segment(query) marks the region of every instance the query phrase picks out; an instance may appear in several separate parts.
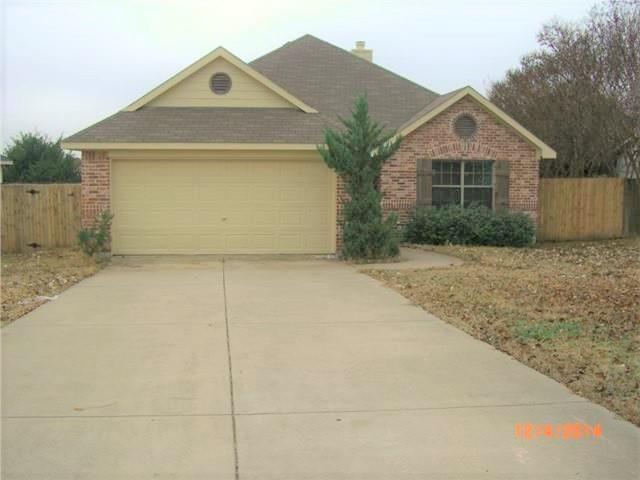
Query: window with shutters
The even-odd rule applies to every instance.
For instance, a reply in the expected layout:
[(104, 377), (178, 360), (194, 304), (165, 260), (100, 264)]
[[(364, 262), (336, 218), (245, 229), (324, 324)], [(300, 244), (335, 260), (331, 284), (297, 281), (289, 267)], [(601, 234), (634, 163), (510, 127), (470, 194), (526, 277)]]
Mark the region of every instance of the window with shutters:
[(484, 160), (464, 161), (447, 161), (433, 160), (432, 165), (432, 189), (431, 202), (433, 206), (461, 205), (467, 207), (474, 205), (482, 205), (493, 208), (493, 162)]

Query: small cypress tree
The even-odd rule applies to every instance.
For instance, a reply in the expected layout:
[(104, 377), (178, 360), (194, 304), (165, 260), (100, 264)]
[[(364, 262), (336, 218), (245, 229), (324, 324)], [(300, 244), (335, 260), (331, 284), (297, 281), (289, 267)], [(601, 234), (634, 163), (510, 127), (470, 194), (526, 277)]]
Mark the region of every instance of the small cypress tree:
[(348, 259), (380, 259), (396, 256), (399, 252), (398, 241), (395, 231), (396, 218), (394, 214), (384, 219), (381, 206), (382, 195), (375, 186), (380, 176), (383, 164), (395, 153), (400, 144), (401, 138), (392, 131), (387, 131), (369, 117), (366, 95), (356, 98), (351, 119), (339, 119), (344, 126), (340, 132), (328, 128), (324, 130), (325, 146), (318, 146), (319, 152), (328, 166), (336, 172), (343, 180), (348, 197), (343, 213), (342, 256)]

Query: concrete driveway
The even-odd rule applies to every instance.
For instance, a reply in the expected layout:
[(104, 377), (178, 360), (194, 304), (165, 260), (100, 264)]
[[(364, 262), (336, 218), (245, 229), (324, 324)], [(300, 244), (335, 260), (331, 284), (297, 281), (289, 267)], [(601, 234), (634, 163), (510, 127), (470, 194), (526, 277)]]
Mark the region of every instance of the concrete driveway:
[[(115, 264), (2, 330), (2, 479), (190, 478), (197, 479), (418, 479), (435, 478), (542, 479), (639, 479), (640, 430), (604, 409), (570, 393), (564, 387), (408, 303), (404, 298), (343, 263), (318, 260), (273, 260), (164, 257), (115, 259)], [(516, 438), (516, 424), (557, 425), (578, 423), (603, 426), (601, 438)]]

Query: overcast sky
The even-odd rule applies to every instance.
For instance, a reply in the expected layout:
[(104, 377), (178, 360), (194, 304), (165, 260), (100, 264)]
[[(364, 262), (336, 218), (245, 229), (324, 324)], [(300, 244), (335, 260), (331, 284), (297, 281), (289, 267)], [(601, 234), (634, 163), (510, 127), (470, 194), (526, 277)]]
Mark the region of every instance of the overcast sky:
[(71, 134), (115, 112), (221, 44), (245, 61), (250, 61), (307, 32), (345, 49), (350, 49), (356, 40), (365, 40), (374, 53), (374, 62), (442, 94), (468, 84), (484, 93), (492, 80), (500, 79), (506, 70), (517, 65), (520, 56), (536, 47), (536, 35), (543, 23), (555, 17), (568, 20), (581, 20), (597, 0), (395, 0), (391, 1), (305, 0), (252, 0), (248, 1), (184, 0), (2, 0), (2, 144), (19, 132), (36, 130), (54, 137)]

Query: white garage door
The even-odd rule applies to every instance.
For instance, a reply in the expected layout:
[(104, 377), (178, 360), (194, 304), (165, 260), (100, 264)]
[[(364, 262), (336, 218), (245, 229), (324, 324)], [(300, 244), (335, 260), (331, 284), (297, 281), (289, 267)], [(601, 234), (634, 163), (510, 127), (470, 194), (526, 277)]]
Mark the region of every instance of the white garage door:
[(117, 254), (273, 253), (328, 253), (334, 251), (334, 235), (335, 183), (333, 175), (320, 158), (294, 159), (264, 159), (228, 158), (224, 159), (180, 160), (140, 160), (120, 159), (112, 160), (112, 210), (115, 216), (112, 227), (112, 252)]

